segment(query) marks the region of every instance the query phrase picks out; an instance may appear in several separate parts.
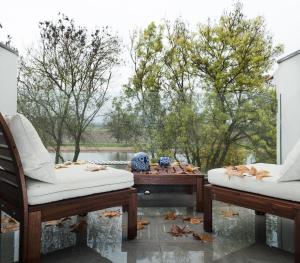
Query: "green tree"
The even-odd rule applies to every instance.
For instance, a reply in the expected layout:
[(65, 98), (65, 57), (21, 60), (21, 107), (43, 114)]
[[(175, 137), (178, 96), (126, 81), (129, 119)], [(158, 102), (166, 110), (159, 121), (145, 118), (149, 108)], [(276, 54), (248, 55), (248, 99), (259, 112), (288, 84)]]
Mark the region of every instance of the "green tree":
[(152, 23), (145, 30), (133, 38), (131, 51), (135, 72), (124, 90), (127, 103), (132, 102), (132, 109), (144, 129), (143, 138), (147, 137), (149, 142), (147, 149), (154, 157), (162, 153), (172, 153), (176, 159), (180, 155), (184, 155), (188, 161), (200, 166), (203, 171), (228, 164), (241, 163), (251, 153), (260, 161), (275, 161), (275, 127), (276, 105), (274, 90), (267, 85), (266, 78), (274, 63), (275, 59), (282, 50), (282, 46), (274, 46), (272, 37), (266, 29), (263, 17), (249, 19), (243, 15), (241, 3), (236, 3), (232, 11), (223, 14), (218, 22), (199, 25), (197, 31), (190, 31), (188, 24), (178, 19), (172, 24), (166, 21), (158, 26)]

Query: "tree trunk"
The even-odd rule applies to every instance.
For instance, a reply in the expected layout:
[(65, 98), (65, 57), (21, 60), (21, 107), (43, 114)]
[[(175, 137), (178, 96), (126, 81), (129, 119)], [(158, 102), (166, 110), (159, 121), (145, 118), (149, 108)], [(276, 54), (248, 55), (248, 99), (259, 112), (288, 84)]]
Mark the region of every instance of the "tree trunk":
[(79, 137), (75, 139), (75, 149), (74, 153), (73, 162), (76, 162), (78, 159), (80, 152), (80, 135)]
[(60, 152), (61, 146), (61, 144), (59, 143), (57, 143), (55, 149), (55, 164), (58, 164), (61, 158)]

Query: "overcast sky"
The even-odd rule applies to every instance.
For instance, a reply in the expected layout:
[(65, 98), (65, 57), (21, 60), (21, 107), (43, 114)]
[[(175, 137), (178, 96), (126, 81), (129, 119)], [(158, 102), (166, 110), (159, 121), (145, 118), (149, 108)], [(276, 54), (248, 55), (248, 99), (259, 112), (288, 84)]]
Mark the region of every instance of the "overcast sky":
[[(6, 33), (9, 33), (13, 39), (13, 43), (19, 50), (22, 55), (25, 49), (37, 40), (39, 34), (38, 27), (39, 21), (56, 19), (58, 12), (63, 13), (74, 19), (76, 23), (80, 24), (92, 29), (98, 26), (110, 26), (112, 30), (118, 33), (123, 40), (124, 45), (128, 45), (128, 40), (129, 32), (134, 29), (146, 27), (150, 22), (155, 21), (159, 22), (163, 19), (173, 20), (178, 17), (180, 17), (192, 26), (207, 21), (207, 19), (217, 20), (224, 10), (232, 8), (233, 0), (227, 0), (124, 0), (25, 0), (0, 0), (0, 20)], [(300, 0), (243, 0), (244, 12), (248, 17), (254, 17), (258, 15), (263, 15), (266, 20), (268, 30), (272, 33), (276, 44), (280, 43), (284, 45), (285, 49), (284, 55), (288, 54), (296, 50), (300, 49)], [(113, 86), (115, 87), (113, 93), (117, 94), (120, 89), (120, 85), (125, 83), (129, 74), (128, 66), (122, 68), (115, 75)]]

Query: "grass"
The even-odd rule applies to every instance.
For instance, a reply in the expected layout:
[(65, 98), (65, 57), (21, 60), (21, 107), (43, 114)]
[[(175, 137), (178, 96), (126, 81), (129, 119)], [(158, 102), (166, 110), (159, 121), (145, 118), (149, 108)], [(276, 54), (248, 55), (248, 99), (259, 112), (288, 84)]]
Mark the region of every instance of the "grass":
[[(83, 143), (79, 145), (82, 147), (134, 147), (134, 146), (129, 144), (123, 143)], [(64, 144), (61, 146), (73, 146), (75, 145), (71, 143), (69, 144)]]

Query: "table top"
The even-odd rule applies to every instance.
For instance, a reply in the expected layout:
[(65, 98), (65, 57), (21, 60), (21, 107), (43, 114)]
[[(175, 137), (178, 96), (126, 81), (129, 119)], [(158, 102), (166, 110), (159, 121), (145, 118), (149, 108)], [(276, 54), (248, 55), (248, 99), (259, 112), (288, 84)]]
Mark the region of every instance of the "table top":
[(199, 176), (204, 176), (197, 168), (190, 165), (181, 165), (165, 167), (162, 167), (158, 165), (151, 165), (150, 167), (150, 171), (144, 172), (135, 172), (134, 170), (133, 174), (136, 176), (146, 176), (150, 177), (155, 176)]

